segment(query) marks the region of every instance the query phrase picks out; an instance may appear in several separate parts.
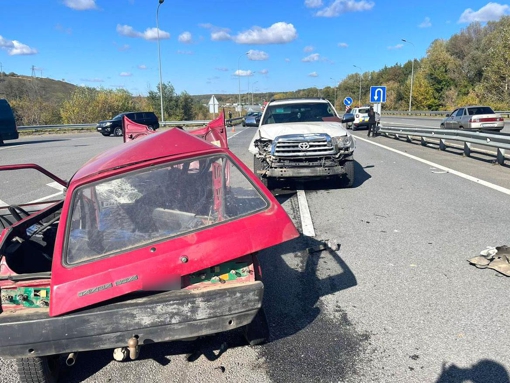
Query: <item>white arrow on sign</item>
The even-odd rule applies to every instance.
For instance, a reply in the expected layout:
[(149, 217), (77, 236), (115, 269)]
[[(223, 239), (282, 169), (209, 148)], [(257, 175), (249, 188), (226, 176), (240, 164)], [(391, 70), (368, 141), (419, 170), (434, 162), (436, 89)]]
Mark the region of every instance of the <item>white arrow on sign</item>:
[(374, 99), (377, 101), (379, 99), (378, 94), (378, 92), (380, 92), (380, 96), (382, 100), (383, 94), (383, 90), (381, 88), (377, 88), (374, 93)]

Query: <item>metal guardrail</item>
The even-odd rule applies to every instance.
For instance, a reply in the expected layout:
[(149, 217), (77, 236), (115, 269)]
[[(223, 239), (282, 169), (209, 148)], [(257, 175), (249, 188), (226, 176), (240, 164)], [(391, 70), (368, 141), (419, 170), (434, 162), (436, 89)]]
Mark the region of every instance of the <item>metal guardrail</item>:
[[(87, 124), (72, 124), (50, 125), (19, 126), (17, 128), (19, 131), (28, 130), (60, 129), (78, 129), (95, 128), (97, 124), (95, 123), (91, 123)], [(211, 120), (191, 120), (189, 121), (161, 121), (159, 126), (184, 126), (203, 125), (207, 125)], [(226, 122), (229, 127), (234, 123), (240, 123), (244, 117), (235, 117), (237, 118), (227, 119)]]
[[(498, 164), (503, 165), (506, 158), (506, 150), (510, 150), (510, 134), (500, 133), (494, 133), (483, 131), (471, 132), (460, 130), (452, 130), (428, 128), (413, 128), (385, 127), (381, 126), (378, 130), (378, 133), (389, 137), (392, 136), (396, 138), (402, 137), (411, 142), (418, 137), (424, 147), (430, 144), (439, 145), (439, 149), (443, 151), (449, 147), (458, 148), (458, 145), (449, 144), (447, 141), (451, 141), (462, 142), (464, 155), (469, 157), (473, 151), (473, 153), (479, 152), (485, 154), (494, 155), (492, 153), (474, 148), (472, 145), (477, 145), (489, 147), (497, 149), (496, 158)], [(438, 140), (437, 142), (425, 140), (426, 138)]]
[[(391, 110), (387, 111), (383, 110), (381, 115), (393, 115), (402, 116), (406, 115), (411, 116), (424, 116), (445, 117), (447, 113), (448, 114), (452, 112), (450, 111), (397, 111), (393, 111)], [(510, 118), (510, 111), (496, 111), (494, 112), (500, 114), (504, 117)]]
[(24, 126), (18, 126), (17, 129), (18, 131), (29, 130), (34, 130), (55, 129), (82, 129), (94, 127), (98, 124), (93, 123), (91, 124), (79, 124), (57, 125), (46, 125)]

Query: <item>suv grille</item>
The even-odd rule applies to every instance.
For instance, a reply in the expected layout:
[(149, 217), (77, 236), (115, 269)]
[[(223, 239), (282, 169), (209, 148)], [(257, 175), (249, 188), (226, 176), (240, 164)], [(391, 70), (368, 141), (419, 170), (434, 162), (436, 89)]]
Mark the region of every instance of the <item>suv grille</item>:
[(295, 134), (293, 135), (285, 135), (276, 137), (271, 148), (271, 154), (276, 157), (309, 157), (331, 155), (335, 155), (335, 149), (331, 141), (331, 137), (327, 134)]

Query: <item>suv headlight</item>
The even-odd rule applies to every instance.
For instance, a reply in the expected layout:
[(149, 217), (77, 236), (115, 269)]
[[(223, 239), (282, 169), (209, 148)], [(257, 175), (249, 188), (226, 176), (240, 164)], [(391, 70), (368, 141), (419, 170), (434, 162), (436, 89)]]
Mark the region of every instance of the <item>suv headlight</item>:
[(111, 124), (112, 126), (112, 122), (107, 122), (103, 125), (106, 127), (110, 126)]
[(332, 143), (340, 148), (347, 148), (354, 147), (354, 141), (351, 135), (345, 135), (347, 136), (342, 136), (332, 137)]

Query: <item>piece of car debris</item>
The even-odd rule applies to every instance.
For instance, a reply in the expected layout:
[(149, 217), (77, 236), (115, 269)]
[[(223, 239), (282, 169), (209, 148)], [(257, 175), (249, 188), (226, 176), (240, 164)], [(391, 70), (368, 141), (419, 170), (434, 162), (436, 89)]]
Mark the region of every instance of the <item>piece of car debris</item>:
[(506, 276), (510, 276), (510, 247), (505, 245), (501, 246), (495, 247), (488, 247), (480, 252), (480, 255), (476, 256), (472, 258), (468, 259), (468, 262), (478, 268), (483, 269), (487, 268), (492, 269)]

